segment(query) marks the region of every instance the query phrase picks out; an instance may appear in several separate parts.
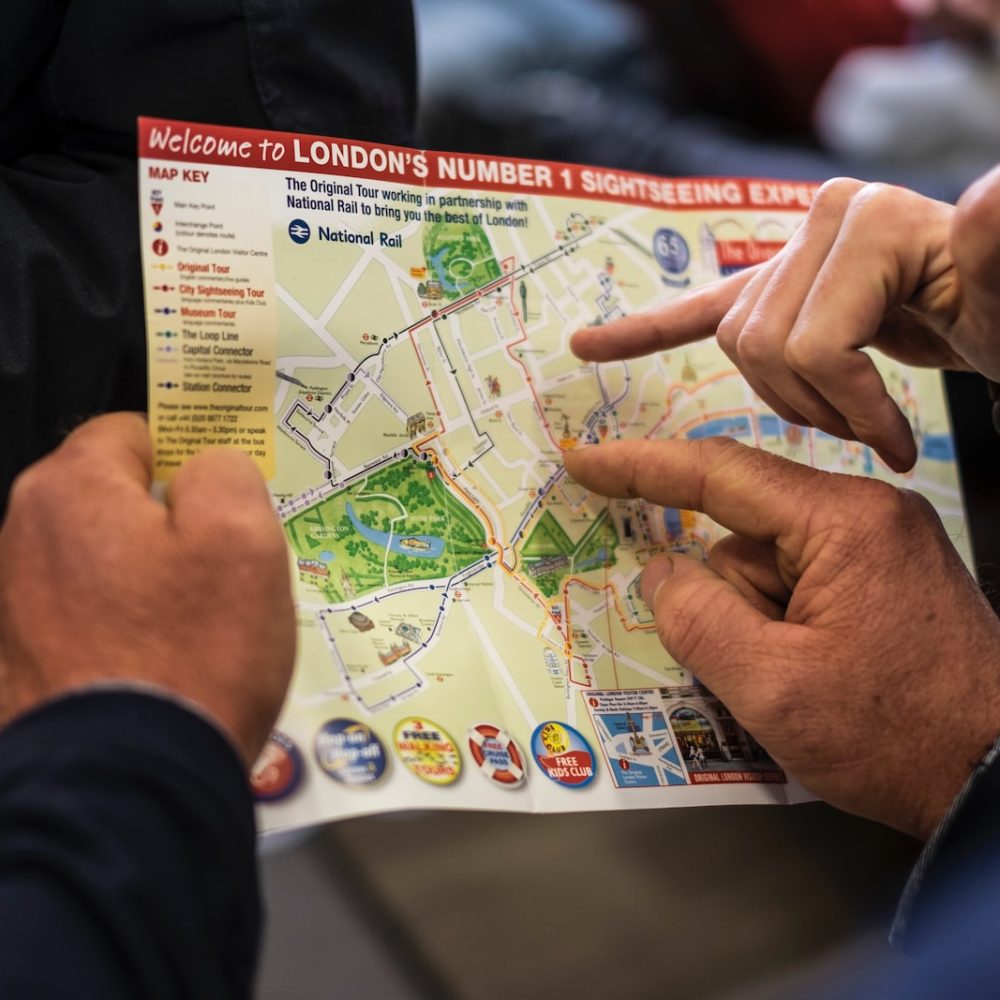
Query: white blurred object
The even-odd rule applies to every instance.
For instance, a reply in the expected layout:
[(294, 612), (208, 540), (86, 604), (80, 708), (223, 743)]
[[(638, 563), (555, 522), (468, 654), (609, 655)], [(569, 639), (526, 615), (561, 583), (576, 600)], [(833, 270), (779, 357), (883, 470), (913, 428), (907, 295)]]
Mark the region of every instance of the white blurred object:
[(996, 51), (978, 54), (951, 42), (938, 42), (910, 48), (858, 50), (842, 59), (825, 86), (814, 111), (816, 132), (830, 150), (861, 160), (888, 163), (906, 162), (928, 167), (941, 163), (967, 162), (987, 168), (1000, 160), (1000, 62)]
[(996, 0), (896, 0), (897, 6), (912, 17), (925, 18), (942, 14), (957, 16), (975, 24), (986, 25), (997, 22), (1000, 17), (1000, 2)]
[(611, 0), (504, 0), (415, 0), (421, 101), (432, 102), (457, 91), (487, 87), (495, 80), (508, 80), (519, 73), (542, 69), (593, 70), (634, 50), (641, 42), (643, 30), (639, 17), (625, 5)]

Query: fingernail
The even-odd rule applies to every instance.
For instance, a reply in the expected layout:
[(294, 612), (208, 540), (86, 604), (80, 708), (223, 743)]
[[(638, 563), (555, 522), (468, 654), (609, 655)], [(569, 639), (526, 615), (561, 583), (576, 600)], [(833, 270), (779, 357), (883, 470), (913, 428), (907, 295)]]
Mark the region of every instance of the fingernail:
[(564, 457), (571, 454), (577, 455), (589, 453), (597, 449), (598, 445), (590, 442), (577, 442), (566, 447), (563, 447), (561, 452)]
[(654, 609), (658, 590), (673, 573), (674, 569), (672, 558), (668, 555), (653, 559), (645, 568), (642, 573), (640, 590), (643, 600), (650, 609)]
[(903, 474), (911, 470), (916, 461), (916, 456), (915, 452), (908, 454), (893, 452), (885, 452), (884, 457), (891, 470), (899, 474)]

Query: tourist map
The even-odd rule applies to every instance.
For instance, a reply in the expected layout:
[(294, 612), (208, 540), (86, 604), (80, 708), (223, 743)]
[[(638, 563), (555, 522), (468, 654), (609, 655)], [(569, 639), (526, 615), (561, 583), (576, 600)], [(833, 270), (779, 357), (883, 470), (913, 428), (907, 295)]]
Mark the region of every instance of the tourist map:
[(814, 185), (733, 179), (671, 180), (607, 169), (388, 147), (353, 141), (144, 119), (140, 128), (140, 204), (150, 364), (150, 416), (160, 480), (209, 444), (237, 445), (254, 457), (267, 478), (286, 537), (297, 600), (298, 652), (294, 679), (281, 719), (251, 777), (264, 830), (392, 809), (454, 808), (547, 811), (798, 801), (808, 798), (711, 694), (664, 653), (638, 586), (643, 565), (658, 552), (705, 553), (722, 531), (701, 514), (590, 495), (567, 476), (561, 458), (569, 448), (619, 439), (727, 436), (821, 469), (875, 477), (918, 490), (934, 504), (956, 544), (969, 557), (954, 451), (940, 376), (879, 359), (889, 390), (912, 423), (921, 454), (912, 474), (894, 475), (868, 448), (785, 423), (766, 407), (715, 345), (708, 342), (623, 363), (583, 364), (568, 349), (574, 331), (646, 309), (775, 255), (800, 223), (814, 195)]

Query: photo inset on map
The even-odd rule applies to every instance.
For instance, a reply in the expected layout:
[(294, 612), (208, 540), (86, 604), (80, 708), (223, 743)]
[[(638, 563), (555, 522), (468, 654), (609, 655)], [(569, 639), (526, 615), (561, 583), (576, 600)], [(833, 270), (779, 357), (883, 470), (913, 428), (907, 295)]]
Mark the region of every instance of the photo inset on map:
[(761, 746), (734, 720), (724, 705), (701, 685), (687, 685), (654, 689), (593, 692), (586, 699), (605, 761), (618, 788), (731, 783), (786, 783), (785, 775)]

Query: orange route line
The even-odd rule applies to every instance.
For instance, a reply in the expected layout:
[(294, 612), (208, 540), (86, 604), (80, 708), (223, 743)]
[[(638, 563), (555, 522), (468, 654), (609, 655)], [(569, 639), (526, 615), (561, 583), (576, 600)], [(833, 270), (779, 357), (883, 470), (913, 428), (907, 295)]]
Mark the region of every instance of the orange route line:
[[(549, 611), (550, 605), (540, 592), (531, 589), (522, 578), (505, 564), (503, 557), (503, 544), (493, 536), (489, 520), (482, 506), (471, 496), (451, 477), (443, 466), (443, 462), (435, 453), (431, 451), (431, 459), (440, 474), (450, 485), (453, 490), (461, 495), (480, 515), (484, 519), (497, 556), (497, 563), (504, 572), (534, 601), (547, 617), (551, 618)], [(557, 630), (563, 636), (564, 642), (568, 640), (568, 633), (564, 633), (557, 626)]]
[[(552, 434), (550, 424), (546, 417), (540, 400), (535, 390), (532, 378), (525, 364), (515, 356), (512, 349), (519, 344), (527, 341), (528, 337), (526, 330), (518, 313), (514, 297), (514, 281), (511, 277), (510, 286), (510, 301), (513, 317), (521, 333), (521, 337), (509, 344), (505, 345), (505, 349), (511, 358), (512, 362), (522, 368), (526, 383), (534, 399), (537, 412), (547, 435), (557, 451), (561, 453), (563, 449)], [(511, 262), (515, 258), (509, 258)]]
[(674, 391), (679, 389), (692, 398), (702, 389), (712, 383), (737, 376), (738, 372), (732, 370), (716, 373), (689, 387), (681, 383), (674, 383), (666, 387), (665, 393), (666, 409), (660, 420), (651, 428), (645, 437), (650, 438), (667, 422), (673, 411), (673, 405), (671, 401), (671, 397)]

